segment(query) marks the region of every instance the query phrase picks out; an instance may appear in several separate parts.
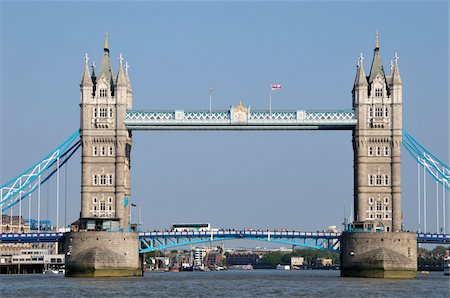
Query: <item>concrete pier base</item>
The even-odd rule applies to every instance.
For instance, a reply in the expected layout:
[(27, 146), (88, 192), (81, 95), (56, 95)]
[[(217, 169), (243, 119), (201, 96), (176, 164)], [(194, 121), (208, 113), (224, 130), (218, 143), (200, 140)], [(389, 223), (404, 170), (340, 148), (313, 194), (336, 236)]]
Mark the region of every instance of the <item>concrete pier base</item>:
[(415, 278), (417, 269), (417, 237), (415, 233), (403, 232), (343, 232), (341, 239), (341, 276), (350, 277), (398, 278)]
[(123, 276), (143, 276), (142, 263), (138, 250), (138, 233), (134, 232), (125, 232), (81, 231), (79, 232), (71, 232), (66, 234), (64, 246), (66, 254), (66, 277), (100, 277)]

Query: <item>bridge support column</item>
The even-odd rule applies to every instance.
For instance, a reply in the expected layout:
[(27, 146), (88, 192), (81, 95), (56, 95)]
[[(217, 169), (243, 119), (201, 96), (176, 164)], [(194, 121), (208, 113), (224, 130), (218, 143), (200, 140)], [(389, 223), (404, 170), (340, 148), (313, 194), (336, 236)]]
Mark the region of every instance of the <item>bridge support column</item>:
[(66, 272), (66, 277), (98, 277), (121, 276), (143, 276), (142, 264), (142, 260), (138, 250), (139, 237), (137, 232), (103, 232), (105, 231), (91, 232), (81, 231), (79, 232), (71, 232), (66, 234), (64, 246), (66, 254), (65, 260)]
[(348, 277), (366, 277), (389, 278), (415, 278), (417, 269), (417, 237), (416, 233), (402, 232), (344, 232), (341, 237), (341, 276)]

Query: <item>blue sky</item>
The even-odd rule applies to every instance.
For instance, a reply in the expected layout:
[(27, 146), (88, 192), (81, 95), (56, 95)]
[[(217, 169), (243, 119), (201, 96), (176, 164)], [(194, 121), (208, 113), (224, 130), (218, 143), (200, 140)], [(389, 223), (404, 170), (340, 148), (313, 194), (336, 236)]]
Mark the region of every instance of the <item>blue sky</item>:
[[(381, 2), (173, 2), (5, 2), (1, 4), (1, 153), (0, 181), (5, 181), (21, 172), (54, 148), (79, 127), (79, 83), (82, 75), (85, 51), (99, 66), (105, 33), (109, 32), (112, 61), (116, 72), (120, 51), (129, 62), (134, 109), (207, 109), (209, 104), (209, 85), (213, 85), (213, 109), (227, 109), (241, 100), (254, 109), (268, 109), (270, 83), (281, 83), (284, 89), (273, 94), (273, 109), (330, 109), (351, 108), (351, 91), (359, 53), (365, 56), (365, 71), (369, 72), (374, 46), (375, 32), (379, 31), (381, 53), (385, 69), (396, 51), (400, 55), (399, 64), (403, 82), (404, 128), (448, 164), (449, 158), (449, 55), (448, 2), (413, 1)], [(348, 214), (353, 198), (353, 155), (350, 131), (294, 132), (134, 132), (133, 137), (132, 166), (132, 200), (142, 208), (144, 226), (151, 229), (168, 228), (173, 222), (209, 222), (216, 227), (239, 227), (315, 230), (342, 223), (345, 209)], [(404, 150), (402, 159), (403, 183), (403, 206), (406, 228), (417, 229), (416, 165)], [(77, 219), (80, 208), (80, 157), (70, 161), (67, 212), (67, 223)], [(433, 210), (435, 194), (431, 191), (429, 208)], [(54, 191), (50, 191), (50, 205), (54, 204)], [(430, 219), (429, 225), (434, 228), (436, 220)]]

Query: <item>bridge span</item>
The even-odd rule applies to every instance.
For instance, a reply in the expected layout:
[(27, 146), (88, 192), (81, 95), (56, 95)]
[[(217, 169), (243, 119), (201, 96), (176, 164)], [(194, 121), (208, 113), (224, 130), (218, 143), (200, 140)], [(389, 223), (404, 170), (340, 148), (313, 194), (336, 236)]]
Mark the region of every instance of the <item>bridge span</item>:
[[(238, 240), (255, 240), (317, 249), (340, 253), (340, 248), (341, 232), (315, 232), (293, 231), (260, 230), (244, 229), (240, 230), (224, 229), (219, 230), (179, 232), (167, 231), (139, 232), (139, 253), (143, 253), (153, 251), (173, 248), (188, 245), (193, 245), (215, 241)], [(48, 232), (36, 233), (32, 232), (30, 233), (14, 233), (0, 234), (0, 243), (25, 243), (48, 242), (63, 242), (65, 237), (65, 232)], [(450, 234), (434, 233), (417, 233), (417, 243), (450, 245)]]

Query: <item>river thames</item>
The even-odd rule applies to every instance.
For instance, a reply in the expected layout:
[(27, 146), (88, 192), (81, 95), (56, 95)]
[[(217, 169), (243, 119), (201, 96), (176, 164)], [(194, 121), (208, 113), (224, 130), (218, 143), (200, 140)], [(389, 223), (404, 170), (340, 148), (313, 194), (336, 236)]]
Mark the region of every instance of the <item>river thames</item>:
[(450, 279), (441, 272), (432, 272), (427, 275), (418, 274), (418, 279), (385, 279), (343, 278), (339, 277), (339, 271), (303, 270), (296, 271), (264, 270), (243, 271), (237, 270), (230, 270), (217, 272), (186, 272), (146, 273), (144, 277), (124, 278), (66, 278), (62, 276), (34, 275), (0, 275), (0, 297), (142, 297), (146, 296), (159, 297), (300, 297), (387, 297), (449, 297)]

